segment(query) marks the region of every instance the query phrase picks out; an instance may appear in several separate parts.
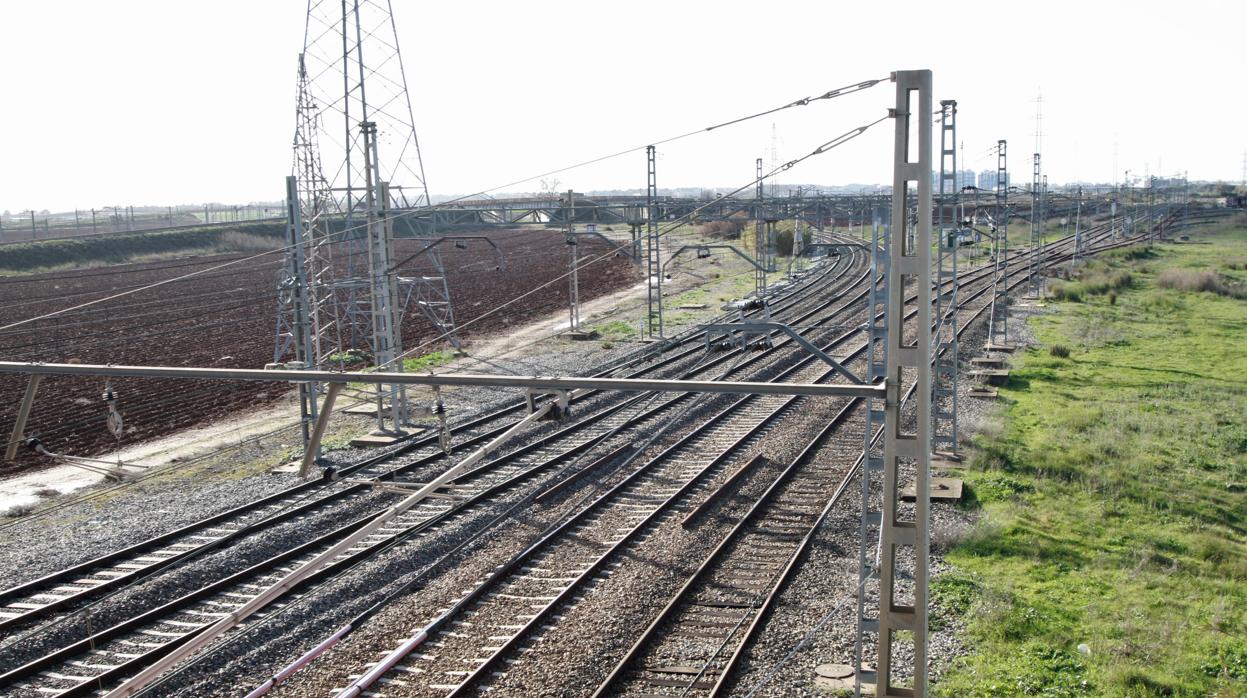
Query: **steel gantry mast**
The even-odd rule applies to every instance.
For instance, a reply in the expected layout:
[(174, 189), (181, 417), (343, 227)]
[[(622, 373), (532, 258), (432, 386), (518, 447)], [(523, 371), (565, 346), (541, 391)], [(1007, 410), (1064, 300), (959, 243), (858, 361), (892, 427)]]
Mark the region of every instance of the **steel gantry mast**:
[[(301, 285), (308, 317), (279, 324), (275, 364), (294, 342), (283, 345), (283, 335), (300, 322), (311, 327), (312, 348), (303, 350), (310, 364), (320, 366), (345, 357), (348, 350), (367, 350), (375, 366), (399, 372), (402, 349), (400, 327), (404, 309), (412, 302), (452, 345), (458, 346), (454, 333), (454, 316), (443, 266), (436, 248), (429, 247), (421, 257), (433, 270), (411, 278), (401, 277), (393, 266), (395, 226), (408, 235), (428, 235), (434, 231), (420, 228), (403, 217), (406, 210), (427, 206), (429, 198), (391, 3), (363, 0), (310, 0), (307, 10), (303, 51), (300, 55), (294, 166), (298, 197), (298, 224), (294, 232), (303, 249), (302, 274), (287, 275)], [(399, 432), (405, 422), (403, 388), (387, 387), (376, 390), (377, 428), (385, 432)]]
[[(931, 392), (930, 388), (932, 179), (931, 174), (932, 82), (931, 70), (894, 72), (896, 86), (894, 172), (891, 220), (900, 224), (889, 241), (885, 321), (882, 342), (877, 342), (872, 320), (870, 366), (872, 374), (880, 369), (879, 343), (883, 347), (882, 372), (887, 385), (885, 401), (869, 400), (867, 412), (881, 426), (882, 456), (871, 448), (874, 432), (867, 430), (863, 472), (863, 499), (858, 599), (855, 692), (859, 697), (871, 677), (864, 665), (870, 635), (876, 636), (875, 695), (885, 698), (905, 696), (925, 698), (927, 687), (927, 605), (928, 601)], [(902, 482), (908, 480), (916, 490), (915, 504), (902, 503)], [(913, 317), (906, 321), (906, 293), (913, 289)], [(912, 186), (916, 191), (916, 215), (910, 217), (908, 201)], [(872, 269), (871, 310), (873, 316), (878, 281)], [(913, 387), (913, 398), (901, 406), (907, 385)], [(871, 480), (881, 477), (881, 492), (871, 492)], [(871, 589), (871, 580), (878, 578), (878, 589)], [(869, 533), (877, 525), (878, 538)]]
[(994, 268), (992, 292), (993, 296), (989, 320), (988, 348), (1008, 349), (1008, 314), (1009, 294), (1006, 274), (1008, 251), (1008, 185), (1007, 162), (1007, 141), (1001, 138), (998, 142), (997, 151), (998, 164), (996, 181), (995, 226), (992, 263)]
[(1033, 156), (1032, 200), (1031, 221), (1031, 247), (1028, 257), (1028, 270), (1027, 283), (1028, 293), (1034, 298), (1042, 298), (1042, 288), (1041, 275), (1044, 219), (1043, 202), (1043, 188), (1041, 172), (1041, 154), (1037, 151)]
[[(878, 616), (869, 600), (870, 582), (878, 579), (880, 530), (882, 523), (882, 512), (876, 496), (884, 468), (883, 444), (874, 435), (884, 427), (886, 416), (884, 400), (866, 399), (866, 426), (864, 434), (863, 466), (861, 474), (861, 517), (859, 527), (859, 551), (857, 609), (857, 640), (855, 644), (854, 667), (864, 667), (869, 635), (878, 631)], [(871, 245), (867, 315), (867, 382), (875, 383), (886, 379), (888, 354), (888, 275), (891, 252), (889, 226), (883, 223), (880, 209), (872, 210)], [(860, 684), (865, 677), (859, 677), (857, 689), (860, 697)]]
[(569, 333), (579, 333), (580, 322), (578, 268), (579, 264), (578, 241), (575, 229), (575, 212), (574, 191), (570, 188), (567, 193), (567, 203), (565, 209), (567, 213), (567, 221), (565, 235), (565, 241), (569, 251)]
[(646, 147), (647, 161), (646, 256), (647, 292), (647, 315), (645, 325), (646, 338), (655, 339), (663, 338), (662, 283), (662, 265), (658, 221), (659, 215), (658, 210), (656, 176), (656, 153), (655, 146), (651, 145)]
[(763, 158), (756, 158), (756, 188), (754, 212), (755, 220), (755, 239), (754, 254), (759, 266), (755, 268), (755, 295), (760, 298), (765, 295), (767, 288), (767, 271), (770, 267), (769, 261), (767, 257), (767, 230), (766, 216), (763, 210), (764, 190)]
[(941, 100), (940, 167), (935, 229), (938, 233), (935, 302), (936, 329), (933, 338), (935, 373), (933, 379), (933, 447), (938, 451), (944, 446), (948, 452), (956, 452), (958, 435), (957, 410), (957, 395), (959, 354), (957, 316), (959, 283), (958, 278), (958, 256), (960, 244), (958, 211), (959, 195), (956, 144), (956, 126), (957, 104), (956, 100)]

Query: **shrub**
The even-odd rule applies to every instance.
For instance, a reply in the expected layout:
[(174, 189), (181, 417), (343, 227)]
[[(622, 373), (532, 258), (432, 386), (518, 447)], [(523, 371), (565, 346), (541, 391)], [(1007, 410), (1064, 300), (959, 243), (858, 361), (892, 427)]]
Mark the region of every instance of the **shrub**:
[(702, 225), (702, 233), (710, 237), (726, 239), (734, 239), (739, 237), (744, 229), (746, 223), (746, 219), (736, 218), (726, 220), (709, 222)]
[(1177, 269), (1167, 269), (1162, 271), (1158, 279), (1158, 285), (1162, 287), (1182, 291), (1194, 292), (1205, 291), (1215, 291), (1219, 284), (1217, 276), (1214, 272), (1207, 270)]
[(1159, 276), (1157, 282), (1160, 287), (1185, 292), (1209, 292), (1224, 296), (1241, 299), (1247, 298), (1247, 291), (1241, 285), (1225, 279), (1212, 270), (1202, 269), (1184, 269), (1172, 268), (1163, 270)]
[(1078, 302), (1082, 302), (1082, 290), (1079, 284), (1073, 283), (1053, 283), (1050, 288), (1051, 297), (1055, 300), (1059, 301)]
[(1069, 348), (1063, 345), (1057, 344), (1050, 347), (1050, 355), (1054, 357), (1065, 359), (1070, 357), (1070, 352)]

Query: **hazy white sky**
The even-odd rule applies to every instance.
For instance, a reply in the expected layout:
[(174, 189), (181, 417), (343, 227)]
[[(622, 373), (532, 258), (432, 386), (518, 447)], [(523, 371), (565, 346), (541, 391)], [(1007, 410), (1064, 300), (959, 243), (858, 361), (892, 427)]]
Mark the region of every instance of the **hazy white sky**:
[[(995, 167), (988, 151), (998, 138), (1009, 138), (1012, 176), (1028, 182), (1034, 144), (1036, 93), (1043, 93), (1044, 168), (1053, 183), (1076, 179), (1112, 182), (1115, 141), (1118, 173), (1188, 174), (1194, 179), (1240, 179), (1247, 140), (1247, 94), (1241, 87), (1247, 2), (1194, 0), (1183, 2), (726, 2), (448, 2), (393, 0), (428, 181), (435, 195), (474, 192), (570, 163), (634, 146), (901, 69), (932, 68), (937, 99), (958, 99), (960, 137), (970, 169)], [(302, 43), (305, 3), (301, 0), (150, 0), (3, 2), (0, 18), (0, 210), (279, 200), (290, 165), (296, 58)], [(754, 158), (768, 154), (774, 122), (782, 160), (796, 157), (832, 137), (882, 115), (893, 97), (891, 84), (683, 141), (660, 150), (659, 186), (738, 187), (752, 177)], [(884, 123), (855, 142), (782, 175), (779, 182), (890, 182), (890, 124)], [(576, 190), (644, 187), (644, 155), (636, 154), (558, 177)], [(509, 190), (537, 190), (537, 182)]]

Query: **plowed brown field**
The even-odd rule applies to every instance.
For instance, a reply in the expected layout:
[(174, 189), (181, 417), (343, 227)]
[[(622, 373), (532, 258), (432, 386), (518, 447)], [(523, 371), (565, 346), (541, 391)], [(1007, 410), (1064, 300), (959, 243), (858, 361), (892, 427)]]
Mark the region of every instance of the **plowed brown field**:
[[(4, 360), (246, 368), (261, 368), (273, 358), (278, 254), (238, 264), (0, 332), (0, 355)], [(26, 434), (38, 434), (50, 450), (88, 456), (269, 403), (289, 389), (283, 384), (123, 379), (113, 382), (126, 423), (125, 435), (118, 441), (106, 428), (102, 380), (50, 377), (42, 381)], [(474, 241), (464, 250), (445, 243), (441, 247), (458, 322), (463, 324), (567, 272), (567, 249), (561, 232), (543, 231), (492, 231), (488, 234), (502, 250), (506, 268), (495, 272), (496, 252), (483, 242)], [(156, 263), (123, 265), (65, 273), (0, 278), (0, 326), (214, 266), (247, 255), (222, 255)], [(462, 331), (466, 338), (500, 331), (567, 306), (567, 283), (560, 280)], [(584, 301), (638, 282), (639, 272), (627, 259), (614, 256), (580, 273), (580, 298)], [(0, 439), (7, 441), (25, 384), (25, 377), (0, 374)], [(437, 337), (430, 323), (415, 311), (406, 314), (402, 327), (405, 348)], [(402, 260), (422, 247), (420, 240), (397, 240), (395, 258)], [(608, 251), (602, 242), (582, 240), (581, 259)], [(42, 457), (22, 452), (18, 466), (36, 464)], [(421, 272), (419, 264), (402, 267), (404, 276)]]

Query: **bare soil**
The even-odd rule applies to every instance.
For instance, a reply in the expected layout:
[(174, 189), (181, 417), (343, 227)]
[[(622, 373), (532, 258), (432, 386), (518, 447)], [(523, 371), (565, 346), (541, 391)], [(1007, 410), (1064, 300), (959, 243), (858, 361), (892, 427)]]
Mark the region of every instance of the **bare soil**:
[[(258, 368), (273, 360), (279, 254), (247, 260), (244, 255), (216, 255), (156, 263), (123, 265), (75, 272), (0, 278), (0, 326), (241, 259), (233, 265), (0, 332), (0, 356), (3, 360), (60, 363), (97, 363)], [(51, 451), (93, 456), (272, 403), (288, 391), (284, 384), (124, 379), (112, 381), (125, 417), (125, 434), (118, 440), (105, 427), (104, 381), (50, 376), (42, 381), (26, 433), (38, 435)], [(475, 240), (465, 250), (445, 243), (441, 248), (456, 314), (464, 338), (495, 333), (550, 313), (567, 304), (567, 282), (557, 279), (567, 271), (567, 251), (562, 233), (550, 230), (510, 230), (485, 232), (498, 245), (506, 264), (497, 271), (497, 254), (489, 245)], [(626, 258), (611, 256), (580, 273), (579, 296), (584, 302), (638, 282), (641, 275)], [(0, 433), (8, 439), (26, 380), (20, 375), (0, 375)], [(433, 326), (418, 312), (408, 312), (402, 324), (404, 347), (414, 347), (438, 338)], [(396, 258), (402, 260), (422, 248), (423, 240), (396, 240)], [(29, 467), (47, 459), (25, 452), (0, 472)], [(585, 240), (580, 253), (582, 260), (608, 252), (606, 245)], [(401, 268), (403, 276), (430, 272), (420, 259)], [(535, 289), (540, 289), (511, 306), (503, 303)], [(419, 352), (441, 349), (446, 345), (435, 341)]]

